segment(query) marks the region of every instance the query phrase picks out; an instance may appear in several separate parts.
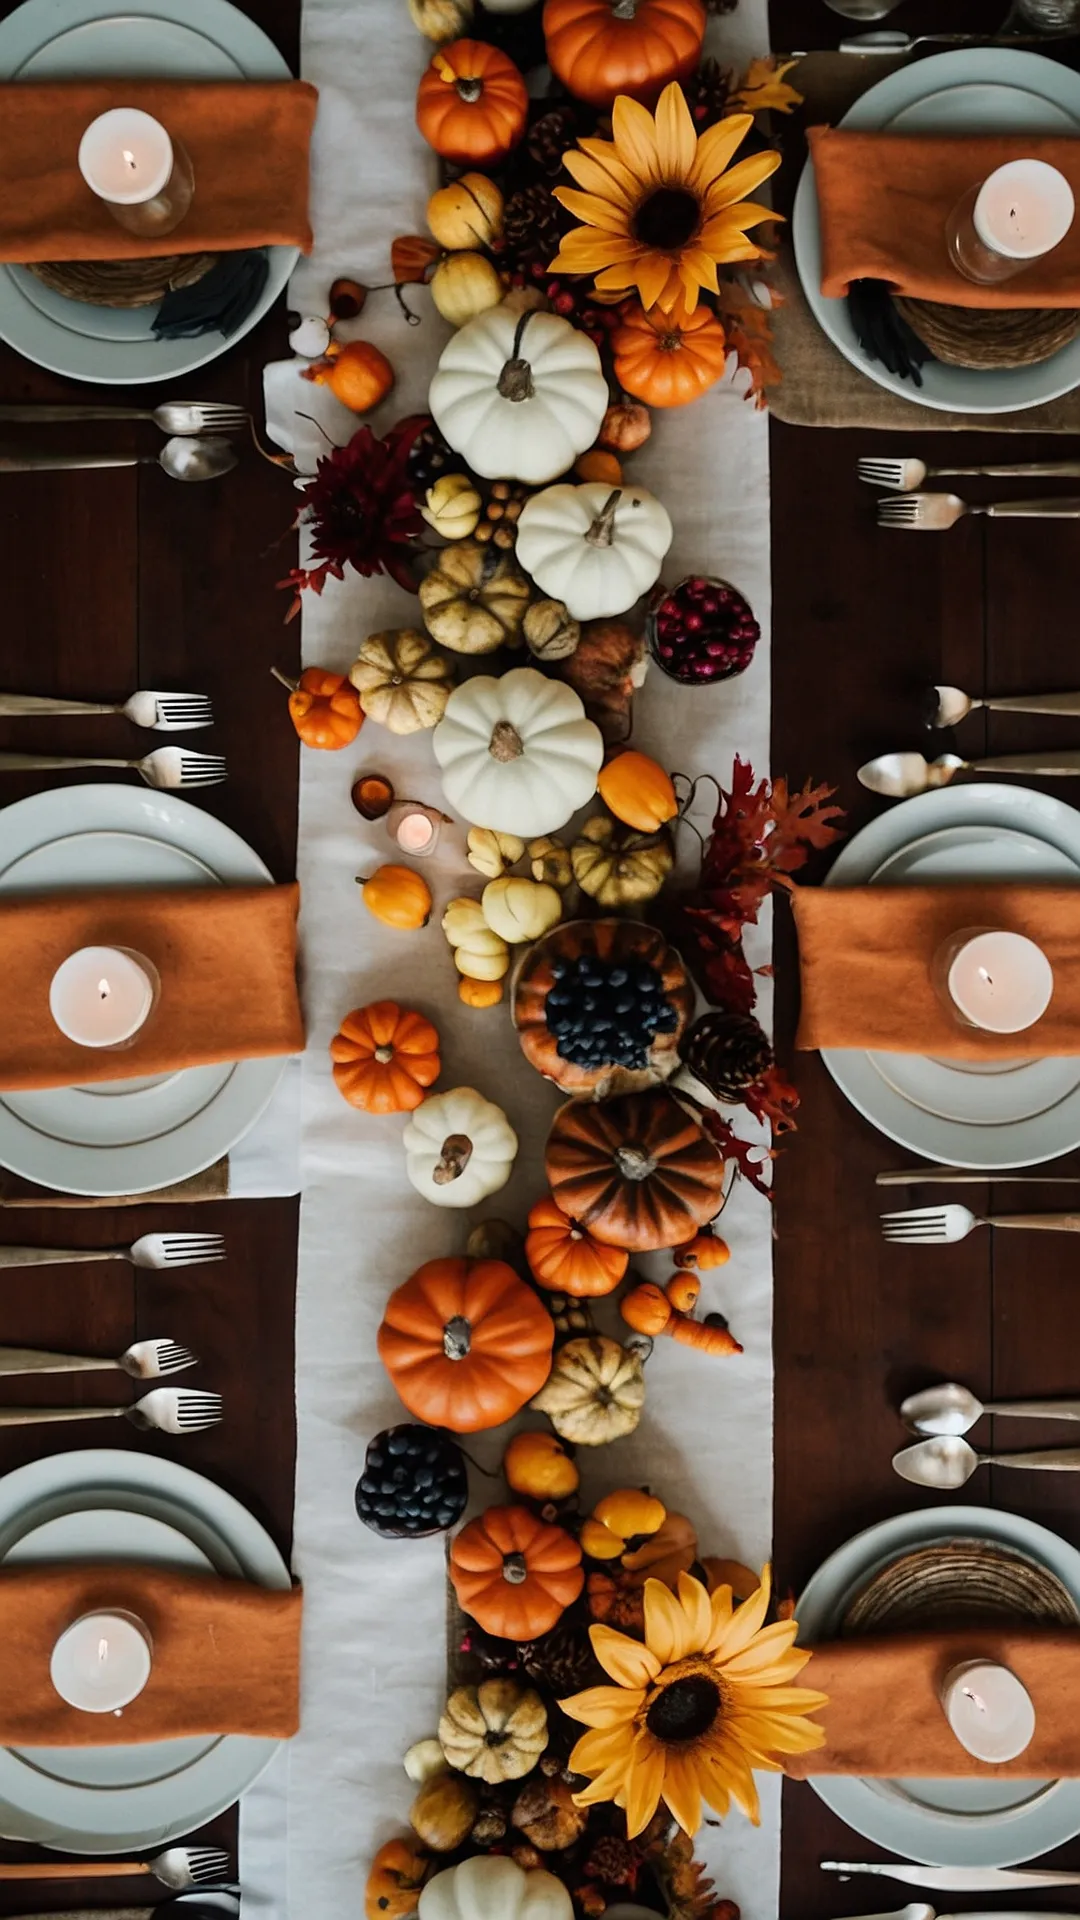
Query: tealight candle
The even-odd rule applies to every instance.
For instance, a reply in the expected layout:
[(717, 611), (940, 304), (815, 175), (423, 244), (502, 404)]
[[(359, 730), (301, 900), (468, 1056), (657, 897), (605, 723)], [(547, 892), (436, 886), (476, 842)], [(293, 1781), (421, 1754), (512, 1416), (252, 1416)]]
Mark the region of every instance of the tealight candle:
[(947, 222), (948, 248), (954, 266), (967, 278), (978, 283), (992, 283), (1009, 278), (1059, 245), (1068, 233), (1074, 219), (1074, 197), (1068, 181), (1056, 168), (1036, 159), (1021, 159), (1004, 164), (964, 196)]
[(988, 929), (965, 929), (946, 942), (933, 962), (935, 981), (959, 1023), (999, 1034), (1019, 1033), (1033, 1025), (1047, 1009), (1053, 993), (1053, 971), (1045, 954), (1030, 938), (1012, 932)]
[(55, 1642), (50, 1661), (50, 1676), (57, 1693), (69, 1704), (87, 1713), (118, 1713), (144, 1690), (150, 1676), (152, 1661), (150, 1636), (142, 1622), (128, 1612), (102, 1612), (79, 1617)]
[(434, 851), (442, 826), (449, 818), (438, 810), (411, 800), (394, 801), (387, 815), (386, 822), (388, 830), (401, 851), (412, 856), (427, 856)]
[(1035, 1730), (1036, 1718), (1033, 1703), (1022, 1682), (1006, 1667), (989, 1661), (969, 1660), (953, 1668), (945, 1677), (940, 1696), (945, 1715), (960, 1744), (977, 1759), (998, 1764), (1017, 1758), (1029, 1745)]
[(117, 223), (138, 234), (165, 234), (177, 226), (187, 212), (193, 196), (194, 178), (190, 160), (182, 146), (150, 115), (136, 108), (122, 107), (103, 112), (83, 133), (78, 152), (78, 166), (88, 186), (108, 207)]
[(49, 988), (49, 1009), (57, 1026), (73, 1043), (90, 1048), (118, 1047), (131, 1041), (146, 1021), (156, 998), (157, 976), (150, 963), (125, 948), (84, 947), (68, 957), (55, 972)]

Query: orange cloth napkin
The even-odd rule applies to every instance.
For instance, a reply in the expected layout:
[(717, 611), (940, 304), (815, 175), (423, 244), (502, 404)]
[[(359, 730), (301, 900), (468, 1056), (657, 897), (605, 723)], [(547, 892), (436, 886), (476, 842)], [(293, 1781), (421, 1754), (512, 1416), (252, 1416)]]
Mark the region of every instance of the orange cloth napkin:
[[(308, 82), (127, 82), (104, 80), (50, 84), (9, 84), (0, 87), (0, 260), (14, 262), (136, 259), (184, 253), (233, 251), (279, 243), (311, 251), (312, 235), (308, 214), (309, 145), (318, 95)], [(168, 234), (144, 238), (124, 231), (85, 182), (76, 161), (81, 136), (93, 118), (118, 105), (137, 107), (149, 113), (185, 146), (194, 167), (195, 191), (191, 208), (179, 226)]]
[[(133, 1078), (192, 1066), (301, 1052), (305, 1041), (295, 977), (296, 925), (300, 889), (295, 885), (197, 888), (169, 891), (132, 889), (0, 900), (0, 953), (3, 957), (2, 997), (8, 1015), (0, 1028), (0, 1090), (19, 1090)], [(133, 1045), (115, 1051), (74, 1045), (56, 1026), (49, 1008), (49, 988), (55, 971), (68, 954), (88, 945), (128, 947), (151, 961), (160, 974), (160, 996)]]
[(965, 193), (1003, 163), (1023, 157), (1041, 159), (1065, 174), (1080, 205), (1080, 139), (1059, 136), (931, 137), (858, 132), (818, 127), (808, 134), (816, 181), (822, 238), (822, 294), (843, 297), (855, 279), (878, 278), (909, 297), (972, 308), (1080, 307), (1080, 218), (1060, 245), (1009, 280), (993, 285), (978, 285), (964, 278), (949, 262), (944, 235), (948, 215)]
[[(803, 1049), (866, 1049), (979, 1059), (1080, 1054), (1080, 887), (997, 886), (796, 887), (792, 898), (799, 939), (802, 1006), (796, 1045)], [(940, 945), (954, 933), (972, 927), (990, 927), (1026, 934), (1046, 952), (1054, 973), (1053, 997), (1044, 1017), (1020, 1034), (998, 1035), (958, 1026), (938, 999), (930, 979), (931, 962)]]
[[(299, 1725), (301, 1589), (270, 1590), (239, 1581), (142, 1567), (69, 1565), (0, 1570), (0, 1643), (4, 1650), (4, 1683), (0, 1693), (0, 1746), (93, 1746), (128, 1744), (215, 1733), (282, 1739), (292, 1737)], [(152, 1672), (145, 1690), (117, 1716), (73, 1709), (55, 1691), (48, 1667), (59, 1635), (83, 1614), (127, 1610), (144, 1623), (152, 1639)]]
[[(798, 1682), (829, 1694), (829, 1704), (817, 1717), (827, 1732), (824, 1748), (785, 1760), (785, 1771), (795, 1779), (828, 1772), (883, 1777), (1011, 1776), (1021, 1778), (1055, 1778), (1080, 1775), (1080, 1740), (1076, 1704), (1080, 1687), (1080, 1630), (1004, 1626), (997, 1630), (981, 1625), (977, 1629), (848, 1640), (817, 1648)], [(971, 1658), (984, 1658), (1007, 1666), (1029, 1691), (1036, 1712), (1036, 1731), (1030, 1747), (1017, 1759), (997, 1766), (977, 1760), (963, 1748), (949, 1727), (938, 1694), (948, 1670)]]

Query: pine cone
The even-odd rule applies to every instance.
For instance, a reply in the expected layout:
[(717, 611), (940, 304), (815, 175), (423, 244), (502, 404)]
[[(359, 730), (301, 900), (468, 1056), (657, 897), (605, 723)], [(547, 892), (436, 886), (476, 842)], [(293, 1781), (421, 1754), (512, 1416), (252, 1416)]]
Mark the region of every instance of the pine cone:
[(575, 116), (572, 109), (564, 107), (550, 111), (535, 121), (526, 138), (526, 152), (540, 173), (553, 180), (563, 174), (562, 161), (564, 153), (576, 142)]
[(625, 1887), (631, 1890), (635, 1888), (640, 1868), (640, 1856), (631, 1843), (614, 1835), (608, 1835), (597, 1840), (585, 1864), (584, 1871), (588, 1878), (599, 1882), (608, 1887)]
[(506, 204), (504, 214), (504, 235), (506, 248), (513, 256), (519, 266), (527, 266), (537, 261), (546, 267), (558, 251), (560, 242), (559, 207), (547, 185), (537, 184), (522, 189), (511, 195)]
[(683, 90), (696, 130), (699, 134), (725, 116), (728, 108), (732, 77), (714, 58), (705, 59), (684, 84)]
[(535, 1683), (548, 1689), (558, 1697), (582, 1690), (600, 1682), (603, 1678), (587, 1635), (587, 1622), (575, 1623), (562, 1622), (546, 1635), (521, 1650), (526, 1674)]
[(680, 1054), (683, 1061), (716, 1099), (729, 1103), (739, 1103), (748, 1088), (755, 1084), (774, 1064), (773, 1051), (761, 1026), (753, 1016), (729, 1013), (717, 1010), (706, 1014), (694, 1022), (684, 1035), (680, 1045)]

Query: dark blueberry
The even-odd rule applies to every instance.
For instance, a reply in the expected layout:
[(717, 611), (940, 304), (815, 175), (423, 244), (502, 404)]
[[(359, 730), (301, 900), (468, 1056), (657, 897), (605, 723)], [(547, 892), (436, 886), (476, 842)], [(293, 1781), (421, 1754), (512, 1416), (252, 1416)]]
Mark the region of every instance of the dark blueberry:
[(386, 1451), (392, 1456), (398, 1456), (406, 1453), (409, 1446), (409, 1437), (406, 1432), (399, 1430), (391, 1433), (387, 1441)]
[[(410, 1422), (384, 1432), (373, 1439), (354, 1497), (359, 1519), (385, 1537), (419, 1535), (452, 1525), (462, 1516), (467, 1500), (468, 1488), (463, 1459), (457, 1444), (449, 1436)], [(382, 1470), (372, 1470), (375, 1461)]]

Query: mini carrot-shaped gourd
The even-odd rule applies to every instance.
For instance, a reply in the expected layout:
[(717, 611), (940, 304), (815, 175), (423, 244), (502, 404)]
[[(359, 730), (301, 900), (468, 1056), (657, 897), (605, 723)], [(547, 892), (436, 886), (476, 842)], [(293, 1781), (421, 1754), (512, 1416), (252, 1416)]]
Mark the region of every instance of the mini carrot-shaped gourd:
[[(637, 1332), (653, 1337), (664, 1334), (683, 1344), (717, 1355), (742, 1353), (742, 1347), (733, 1337), (726, 1325), (695, 1320), (672, 1300), (670, 1292), (651, 1282), (642, 1282), (620, 1300), (620, 1312), (625, 1322)], [(681, 1274), (674, 1277), (680, 1284), (676, 1291), (685, 1298), (685, 1281), (691, 1277)]]

